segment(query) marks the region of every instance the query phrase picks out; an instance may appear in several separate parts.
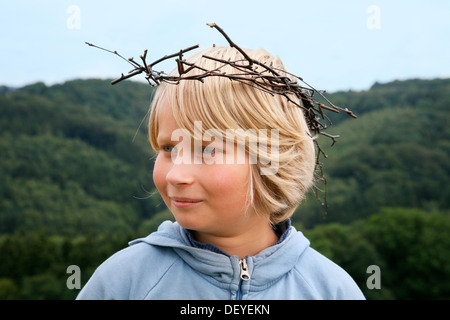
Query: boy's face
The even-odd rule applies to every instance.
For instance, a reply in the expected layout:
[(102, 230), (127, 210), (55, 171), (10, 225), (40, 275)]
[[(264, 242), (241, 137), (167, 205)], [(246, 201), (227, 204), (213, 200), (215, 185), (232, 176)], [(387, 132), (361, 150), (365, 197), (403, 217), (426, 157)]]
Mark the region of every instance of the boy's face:
[[(194, 146), (193, 138), (189, 138), (172, 141), (172, 134), (180, 129), (174, 118), (170, 105), (163, 99), (159, 108), (158, 132), (157, 141), (159, 146), (158, 155), (155, 163), (153, 177), (155, 185), (177, 221), (183, 228), (214, 236), (231, 236), (244, 231), (261, 219), (262, 215), (257, 215), (248, 203), (248, 193), (250, 177), (250, 163), (213, 162), (208, 164), (201, 161), (178, 161), (180, 156), (179, 151), (182, 145), (183, 152)], [(210, 141), (205, 143), (199, 142), (204, 147), (210, 145)], [(197, 156), (193, 150), (192, 159)], [(217, 148), (215, 154), (220, 153)]]

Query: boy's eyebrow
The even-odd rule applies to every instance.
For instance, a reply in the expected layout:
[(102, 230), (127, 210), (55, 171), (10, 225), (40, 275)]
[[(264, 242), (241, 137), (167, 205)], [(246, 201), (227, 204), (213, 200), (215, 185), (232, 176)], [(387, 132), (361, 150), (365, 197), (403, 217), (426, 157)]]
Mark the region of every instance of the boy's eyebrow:
[[(172, 135), (167, 134), (161, 131), (159, 131), (157, 136), (156, 141), (158, 145), (166, 144), (170, 144), (177, 143), (181, 142), (182, 138), (178, 140), (172, 140)], [(220, 148), (225, 147), (226, 143), (226, 141), (217, 141), (217, 140), (213, 138), (212, 140), (200, 140), (200, 144), (204, 146), (207, 145), (211, 145), (215, 147), (219, 147)], [(192, 137), (192, 142), (194, 142), (194, 140)]]
[(159, 130), (156, 140), (158, 144), (164, 144), (177, 143), (181, 142), (183, 138), (182, 137), (178, 137), (178, 139), (172, 139), (173, 132), (163, 131), (165, 130)]
[(172, 142), (171, 139), (171, 135), (165, 134), (163, 130), (162, 132), (161, 129), (158, 133), (157, 138), (156, 136), (156, 141), (158, 144), (159, 145), (166, 143), (168, 143)]
[(170, 144), (174, 144), (175, 142), (170, 139), (170, 136), (161, 136), (159, 134), (156, 140), (157, 144), (160, 146)]

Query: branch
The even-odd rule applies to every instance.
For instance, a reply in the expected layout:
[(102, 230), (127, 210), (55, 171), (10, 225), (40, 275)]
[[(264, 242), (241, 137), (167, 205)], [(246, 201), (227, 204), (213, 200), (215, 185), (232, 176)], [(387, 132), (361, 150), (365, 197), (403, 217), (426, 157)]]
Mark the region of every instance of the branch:
[[(310, 132), (316, 135), (322, 135), (332, 140), (332, 147), (340, 136), (328, 134), (324, 132), (332, 123), (324, 111), (330, 111), (336, 113), (342, 111), (353, 118), (357, 118), (355, 114), (347, 108), (342, 108), (335, 105), (321, 91), (316, 89), (300, 77), (281, 69), (270, 66), (252, 58), (240, 47), (215, 23), (207, 23), (211, 28), (215, 28), (227, 41), (231, 47), (236, 49), (244, 58), (233, 61), (229, 61), (205, 55), (201, 57), (215, 61), (220, 65), (212, 70), (207, 70), (201, 67), (183, 60), (183, 54), (199, 47), (199, 45), (195, 45), (158, 59), (151, 63), (147, 63), (147, 49), (140, 57), (142, 65), (137, 62), (132, 58), (126, 59), (116, 51), (109, 50), (86, 42), (87, 45), (103, 50), (118, 56), (134, 67), (125, 76), (122, 72), (121, 77), (111, 82), (114, 84), (143, 73), (149, 84), (154, 87), (164, 82), (176, 85), (181, 81), (196, 80), (201, 82), (208, 77), (222, 77), (263, 91), (272, 95), (280, 95), (285, 97), (287, 101), (298, 107), (302, 108)], [(161, 62), (174, 58), (178, 69), (179, 76), (170, 76), (161, 71), (154, 71), (154, 67)], [(315, 180), (322, 181), (326, 185), (326, 180), (320, 158), (327, 156), (315, 138), (314, 142), (317, 150)], [(220, 70), (225, 67), (230, 67), (235, 71), (226, 73)], [(326, 103), (315, 101), (314, 94), (319, 95)], [(195, 69), (201, 71), (197, 74), (188, 75), (190, 71)], [(257, 71), (255, 65), (261, 67), (263, 71)], [(326, 208), (326, 190), (324, 197)], [(296, 101), (293, 97), (297, 98), (300, 102)], [(304, 85), (300, 85), (297, 80)]]

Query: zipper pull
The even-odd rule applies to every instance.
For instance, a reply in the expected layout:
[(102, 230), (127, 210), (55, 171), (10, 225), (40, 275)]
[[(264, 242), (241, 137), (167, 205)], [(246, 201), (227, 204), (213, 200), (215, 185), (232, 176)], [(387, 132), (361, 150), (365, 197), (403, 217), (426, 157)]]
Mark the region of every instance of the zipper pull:
[(240, 278), (244, 281), (248, 281), (250, 280), (250, 276), (248, 270), (247, 264), (245, 258), (239, 260), (240, 268)]

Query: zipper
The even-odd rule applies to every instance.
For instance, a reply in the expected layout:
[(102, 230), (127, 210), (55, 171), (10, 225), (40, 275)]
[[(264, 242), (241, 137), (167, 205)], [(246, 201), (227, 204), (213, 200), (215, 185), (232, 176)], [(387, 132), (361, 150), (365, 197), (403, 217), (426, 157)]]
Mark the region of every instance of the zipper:
[(248, 281), (250, 280), (250, 276), (248, 270), (247, 263), (245, 258), (243, 258), (239, 260), (240, 270), (240, 279), (244, 281)]
[(238, 290), (236, 296), (236, 300), (241, 300), (242, 298), (242, 285), (244, 281), (249, 281), (250, 279), (250, 275), (248, 269), (247, 263), (245, 258), (243, 258), (239, 260), (240, 272), (240, 277)]

